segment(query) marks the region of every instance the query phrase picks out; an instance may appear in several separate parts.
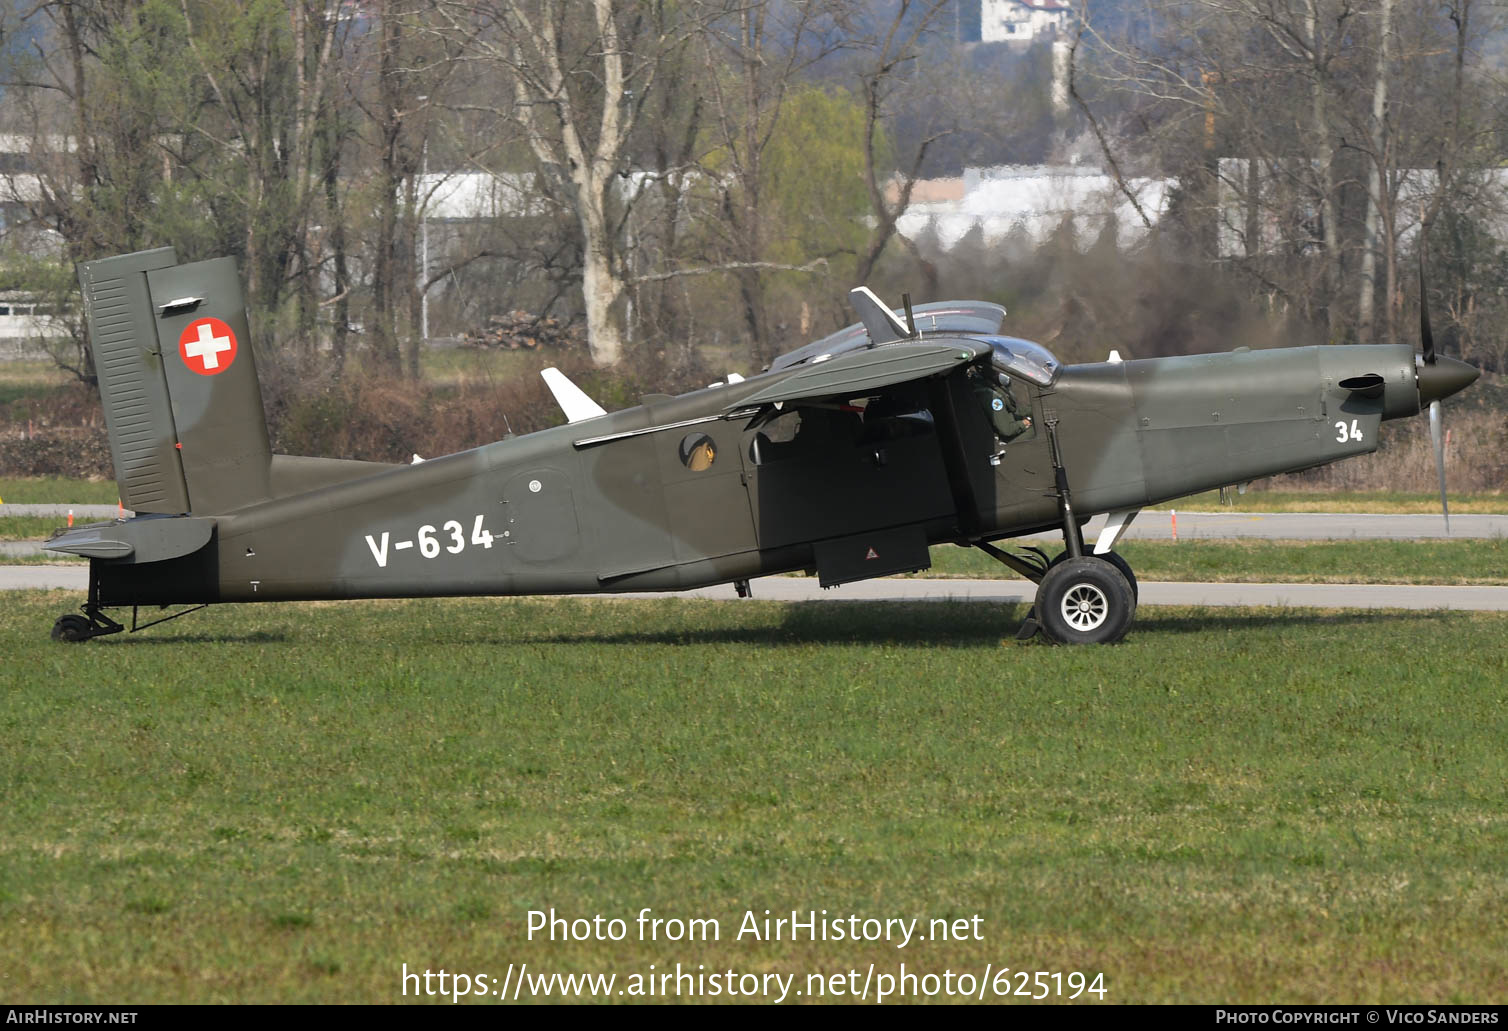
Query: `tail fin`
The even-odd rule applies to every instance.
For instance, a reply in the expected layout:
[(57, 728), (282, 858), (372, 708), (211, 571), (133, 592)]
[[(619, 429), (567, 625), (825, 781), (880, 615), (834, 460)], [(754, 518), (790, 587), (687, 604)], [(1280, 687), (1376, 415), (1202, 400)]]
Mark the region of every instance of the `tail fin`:
[(174, 249), (165, 248), (87, 262), (79, 266), (91, 347), (100, 386), (116, 476), (124, 505), (138, 512), (215, 514), (229, 511), (270, 497), (271, 453), (239, 277), (231, 257), (178, 266)]

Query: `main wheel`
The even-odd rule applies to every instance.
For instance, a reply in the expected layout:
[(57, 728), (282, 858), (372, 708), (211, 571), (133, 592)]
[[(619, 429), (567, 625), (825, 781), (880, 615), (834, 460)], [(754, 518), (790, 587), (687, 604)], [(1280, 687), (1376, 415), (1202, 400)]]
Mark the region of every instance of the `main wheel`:
[[(1128, 562), (1116, 552), (1111, 551), (1103, 554), (1084, 553), (1084, 557), (1108, 562), (1117, 568), (1128, 582), (1132, 592), (1133, 601), (1139, 602), (1139, 585), (1136, 577)], [(1065, 550), (1054, 557), (1049, 564), (1049, 569), (1069, 559), (1069, 553)]]
[(56, 641), (79, 643), (87, 641), (93, 636), (93, 629), (89, 621), (80, 615), (69, 614), (61, 617), (56, 621), (51, 632), (51, 638)]
[(1136, 604), (1130, 584), (1115, 565), (1100, 558), (1085, 556), (1060, 562), (1050, 568), (1039, 585), (1035, 605), (1036, 617), (1045, 636), (1055, 644), (1115, 643), (1124, 637), (1134, 616)]
[(1131, 589), (1133, 601), (1139, 604), (1139, 584), (1133, 571), (1124, 558), (1113, 550), (1104, 554), (1091, 556), (1097, 559), (1108, 562), (1114, 566), (1127, 581)]

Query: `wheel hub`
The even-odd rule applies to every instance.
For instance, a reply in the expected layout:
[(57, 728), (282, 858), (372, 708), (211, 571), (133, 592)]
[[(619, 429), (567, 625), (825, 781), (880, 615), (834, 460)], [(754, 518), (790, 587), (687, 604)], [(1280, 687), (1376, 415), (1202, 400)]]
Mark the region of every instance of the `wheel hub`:
[(1103, 591), (1093, 583), (1081, 582), (1072, 586), (1065, 592), (1060, 606), (1063, 619), (1077, 632), (1091, 632), (1105, 622), (1109, 611), (1109, 602)]

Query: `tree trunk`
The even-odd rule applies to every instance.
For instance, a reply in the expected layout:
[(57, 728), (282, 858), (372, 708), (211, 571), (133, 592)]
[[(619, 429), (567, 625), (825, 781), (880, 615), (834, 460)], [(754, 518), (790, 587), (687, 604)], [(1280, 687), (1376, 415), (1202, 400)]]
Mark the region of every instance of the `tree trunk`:
[(421, 352), (424, 344), (422, 330), (422, 297), (420, 280), (423, 273), (419, 266), (417, 240), (419, 229), (419, 196), (421, 185), (415, 174), (409, 173), (404, 180), (404, 201), (401, 234), (403, 260), (400, 264), (400, 281), (403, 285), (402, 291), (406, 301), (407, 324), (405, 334), (405, 374), (416, 383), (420, 377)]
[(401, 185), (400, 140), (402, 124), (398, 50), (401, 42), (401, 28), (392, 0), (383, 0), (379, 7), (380, 30), (379, 77), (379, 126), (381, 141), (379, 164), (378, 238), (375, 242), (372, 313), (370, 332), (374, 356), (378, 365), (390, 372), (398, 372), (402, 365), (396, 331), (396, 317), (400, 287), (398, 254), (399, 192)]
[(1261, 226), (1261, 208), (1260, 204), (1261, 192), (1260, 159), (1255, 154), (1248, 159), (1245, 187), (1244, 238), (1244, 253), (1247, 259), (1254, 259), (1262, 253)]
[(1312, 129), (1315, 140), (1315, 152), (1319, 178), (1316, 212), (1319, 219), (1324, 252), (1322, 257), (1317, 288), (1318, 304), (1324, 315), (1328, 342), (1334, 343), (1338, 324), (1334, 293), (1336, 280), (1335, 269), (1340, 259), (1334, 180), (1334, 157), (1330, 134), (1327, 98), (1328, 63), (1317, 10), (1317, 0), (1310, 0), (1307, 19), (1313, 69), (1312, 94)]
[(600, 225), (588, 234), (583, 260), (583, 288), (590, 355), (597, 366), (611, 366), (622, 360), (623, 343), (616, 309), (624, 293), (624, 283), (614, 272), (607, 248), (607, 233), (605, 225)]
[(1371, 343), (1374, 337), (1374, 309), (1376, 293), (1376, 265), (1378, 228), (1386, 177), (1383, 173), (1387, 150), (1386, 129), (1387, 81), (1390, 45), (1392, 0), (1381, 0), (1379, 47), (1373, 94), (1371, 137), (1372, 149), (1368, 180), (1368, 190), (1358, 304), (1358, 340), (1363, 343)]
[(333, 252), (333, 266), (335, 299), (333, 316), (332, 355), (335, 372), (338, 378), (344, 371), (349, 332), (350, 305), (349, 300), (350, 281), (345, 234), (345, 215), (339, 194), (341, 136), (333, 123), (336, 116), (327, 110), (326, 116), (332, 121), (325, 130), (327, 152), (324, 159), (323, 180), (326, 212), (331, 224), (330, 245)]

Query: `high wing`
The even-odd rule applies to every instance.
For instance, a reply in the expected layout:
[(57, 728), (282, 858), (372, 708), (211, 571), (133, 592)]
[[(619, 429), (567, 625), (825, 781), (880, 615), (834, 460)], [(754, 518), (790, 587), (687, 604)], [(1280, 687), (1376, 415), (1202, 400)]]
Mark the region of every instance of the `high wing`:
[(792, 374), (727, 406), (726, 410), (743, 409), (766, 404), (836, 397), (859, 397), (890, 386), (942, 374), (991, 354), (991, 346), (986, 342), (962, 339), (949, 339), (889, 344), (852, 352), (821, 361), (813, 361)]

